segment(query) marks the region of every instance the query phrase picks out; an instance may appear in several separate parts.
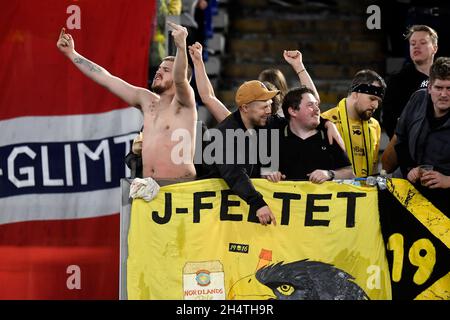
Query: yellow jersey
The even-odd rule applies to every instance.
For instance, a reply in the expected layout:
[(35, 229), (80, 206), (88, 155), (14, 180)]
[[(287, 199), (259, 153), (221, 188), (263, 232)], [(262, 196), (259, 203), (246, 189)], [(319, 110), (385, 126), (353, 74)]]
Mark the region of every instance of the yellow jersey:
[(336, 126), (345, 143), (347, 153), (353, 167), (354, 172), (357, 177), (365, 177), (377, 173), (378, 169), (378, 156), (381, 133), (381, 128), (378, 121), (372, 117), (368, 121), (350, 119), (347, 115), (345, 107), (346, 99), (343, 99), (336, 107), (322, 113), (322, 117), (333, 122)]

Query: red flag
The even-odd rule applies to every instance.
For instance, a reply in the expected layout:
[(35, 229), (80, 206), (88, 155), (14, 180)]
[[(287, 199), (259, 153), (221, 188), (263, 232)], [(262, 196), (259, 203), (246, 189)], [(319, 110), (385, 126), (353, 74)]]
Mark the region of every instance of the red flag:
[(0, 299), (113, 299), (118, 297), (119, 251), (119, 237), (120, 181), (127, 173), (123, 160), (142, 121), (140, 113), (82, 74), (55, 46), (62, 26), (74, 37), (76, 51), (133, 85), (147, 87), (149, 45), (155, 11), (155, 0), (95, 0), (57, 0), (35, 1), (12, 0), (2, 5), (0, 37), (0, 169), (0, 257)]

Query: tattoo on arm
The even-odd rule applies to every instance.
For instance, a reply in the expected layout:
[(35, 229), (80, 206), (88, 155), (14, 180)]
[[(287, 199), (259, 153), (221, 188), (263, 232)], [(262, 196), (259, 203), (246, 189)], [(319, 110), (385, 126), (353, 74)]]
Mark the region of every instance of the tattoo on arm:
[(91, 72), (100, 72), (101, 70), (101, 69), (98, 65), (94, 64), (89, 61), (86, 60), (78, 57), (74, 59), (74, 63), (79, 64), (84, 64), (88, 67)]

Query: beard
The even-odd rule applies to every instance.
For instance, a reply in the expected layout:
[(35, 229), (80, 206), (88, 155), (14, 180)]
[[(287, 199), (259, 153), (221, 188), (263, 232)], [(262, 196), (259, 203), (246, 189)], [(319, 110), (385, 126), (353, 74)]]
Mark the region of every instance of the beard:
[(249, 118), (250, 122), (253, 127), (264, 127), (267, 123), (267, 118)]
[(154, 93), (159, 94), (163, 93), (166, 89), (165, 87), (158, 85), (152, 85), (152, 87), (151, 88)]
[(158, 84), (155, 84), (155, 80), (154, 80), (151, 87), (152, 91), (157, 94), (161, 94), (170, 89), (172, 85), (173, 82), (169, 81), (163, 82), (160, 80)]
[(268, 118), (269, 117), (262, 117), (264, 118), (259, 118), (257, 121), (257, 123), (255, 123), (255, 126), (263, 127), (267, 124)]
[(361, 113), (359, 113), (359, 116), (361, 120), (366, 121), (370, 119), (372, 117), (373, 113), (372, 111), (364, 111)]

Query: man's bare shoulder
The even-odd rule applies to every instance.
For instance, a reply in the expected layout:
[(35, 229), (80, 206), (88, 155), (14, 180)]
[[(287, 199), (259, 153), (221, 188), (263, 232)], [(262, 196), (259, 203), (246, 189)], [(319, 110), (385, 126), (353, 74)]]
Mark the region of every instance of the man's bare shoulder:
[(138, 96), (139, 105), (135, 106), (140, 109), (144, 112), (144, 113), (150, 109), (154, 109), (156, 105), (160, 104), (161, 98), (159, 95), (154, 93), (147, 89), (143, 88), (138, 88), (137, 94)]
[(138, 90), (138, 94), (140, 99), (142, 100), (144, 104), (157, 102), (160, 100), (160, 96), (157, 94), (145, 88), (140, 87)]

